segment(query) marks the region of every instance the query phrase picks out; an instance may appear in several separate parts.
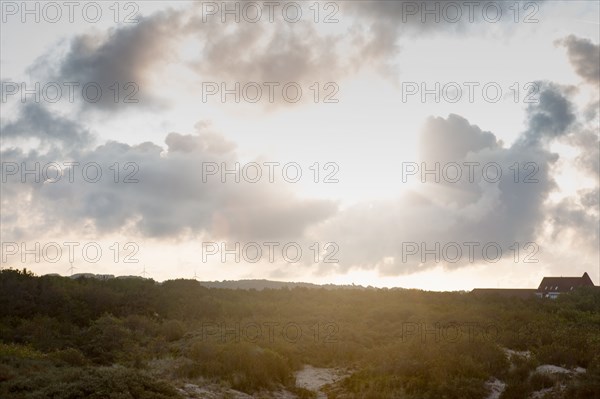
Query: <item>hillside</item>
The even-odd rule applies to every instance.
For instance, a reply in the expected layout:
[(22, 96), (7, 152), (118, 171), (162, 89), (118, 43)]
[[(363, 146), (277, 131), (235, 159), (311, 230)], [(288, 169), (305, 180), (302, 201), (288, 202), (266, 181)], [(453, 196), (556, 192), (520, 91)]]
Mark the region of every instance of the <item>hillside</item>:
[(600, 392), (600, 294), (597, 290), (580, 290), (553, 300), (506, 298), (459, 293), (379, 289), (355, 290), (314, 287), (287, 287), (282, 289), (238, 290), (205, 287), (195, 280), (171, 280), (159, 284), (149, 279), (73, 279), (57, 276), (37, 277), (26, 271), (4, 270), (0, 272), (0, 398), (193, 398), (225, 397), (334, 398), (528, 398), (595, 398)]
[[(209, 288), (240, 289), (250, 290), (277, 289), (287, 288), (289, 289), (299, 287), (309, 288), (346, 289), (365, 289), (365, 287), (358, 285), (343, 285), (325, 284), (321, 285), (317, 284), (302, 282), (294, 282), (278, 281), (263, 279), (245, 279), (241, 280), (204, 281), (197, 281), (201, 286)], [(140, 276), (119, 276), (102, 274), (86, 273), (77, 273), (67, 277), (74, 279), (84, 278), (102, 280), (115, 279), (147, 279)], [(44, 276), (53, 277), (61, 277), (61, 274), (52, 273)], [(368, 289), (373, 289), (369, 285)]]

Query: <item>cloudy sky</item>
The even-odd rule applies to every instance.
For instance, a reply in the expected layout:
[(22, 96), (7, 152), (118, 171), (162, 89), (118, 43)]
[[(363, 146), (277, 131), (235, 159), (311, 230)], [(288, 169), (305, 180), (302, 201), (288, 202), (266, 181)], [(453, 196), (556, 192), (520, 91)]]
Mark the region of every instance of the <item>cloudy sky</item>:
[(597, 1), (417, 2), (397, 1), (226, 2), (194, 1), (70, 2), (1, 2), (1, 215), (2, 267), (26, 267), (39, 274), (82, 272), (135, 275), (145, 272), (154, 279), (189, 278), (216, 280), (259, 278), (288, 281), (460, 290), (478, 287), (536, 287), (543, 275), (580, 275), (587, 271), (597, 285), (600, 271), (599, 192), (600, 5)]

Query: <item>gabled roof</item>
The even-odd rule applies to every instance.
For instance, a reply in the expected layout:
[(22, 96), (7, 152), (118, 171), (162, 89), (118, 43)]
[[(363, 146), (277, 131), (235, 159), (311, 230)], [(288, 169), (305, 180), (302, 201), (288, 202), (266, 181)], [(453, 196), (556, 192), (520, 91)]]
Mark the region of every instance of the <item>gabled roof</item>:
[(568, 292), (579, 287), (594, 286), (593, 282), (587, 273), (585, 273), (580, 277), (544, 277), (541, 282), (538, 288), (538, 292)]

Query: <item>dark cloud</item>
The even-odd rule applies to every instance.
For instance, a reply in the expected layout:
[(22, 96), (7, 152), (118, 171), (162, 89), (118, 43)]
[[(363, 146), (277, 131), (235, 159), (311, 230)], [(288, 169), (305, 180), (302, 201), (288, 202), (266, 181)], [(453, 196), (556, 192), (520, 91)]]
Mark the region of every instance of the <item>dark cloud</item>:
[(389, 72), (394, 58), (400, 51), (402, 39), (416, 40), (425, 36), (439, 35), (483, 34), (509, 34), (513, 31), (515, 3), (518, 3), (521, 18), (526, 14), (534, 19), (539, 8), (545, 1), (530, 2), (526, 1), (508, 2), (499, 1), (473, 2), (450, 2), (434, 0), (414, 1), (402, 0), (392, 1), (349, 1), (341, 3), (344, 16), (351, 16), (356, 22), (351, 32), (354, 44), (358, 48), (354, 57), (354, 67), (372, 63), (380, 66), (384, 72)]
[(570, 35), (556, 43), (567, 48), (567, 53), (570, 61), (578, 75), (582, 77), (587, 82), (593, 85), (597, 88), (600, 81), (600, 46), (593, 43), (590, 39), (580, 38)]
[[(159, 68), (175, 56), (172, 49), (180, 31), (180, 13), (170, 10), (154, 13), (148, 17), (140, 17), (137, 24), (111, 29), (105, 34), (87, 34), (76, 36), (71, 40), (68, 52), (54, 65), (51, 59), (55, 58), (54, 54), (41, 58), (29, 70), (43, 74), (50, 70), (49, 79), (62, 82), (77, 82), (80, 88), (89, 83), (97, 83), (103, 91), (98, 102), (82, 101), (87, 109), (102, 109), (114, 111), (124, 106), (130, 108), (136, 105), (143, 107), (155, 107), (164, 104), (160, 99), (153, 95), (149, 87), (152, 82), (151, 75)], [(115, 81), (119, 86), (119, 92), (115, 102)], [(89, 97), (93, 99), (97, 94), (91, 88)], [(137, 104), (124, 101), (138, 100)]]
[[(166, 149), (150, 142), (132, 145), (111, 141), (93, 149), (82, 148), (76, 152), (43, 154), (34, 151), (27, 153), (15, 148), (6, 149), (1, 153), (3, 162), (14, 162), (31, 166), (36, 162), (43, 166), (51, 162), (79, 161), (73, 170), (76, 182), (70, 183), (67, 178), (69, 172), (65, 167), (63, 179), (54, 183), (40, 181), (36, 183), (30, 176), (27, 184), (22, 184), (20, 175), (9, 176), (9, 181), (3, 185), (3, 194), (14, 201), (18, 198), (27, 198), (28, 212), (31, 217), (26, 224), (31, 232), (56, 230), (61, 233), (78, 232), (85, 226), (100, 235), (118, 232), (124, 232), (150, 237), (174, 239), (184, 234), (194, 235), (203, 233), (229, 240), (285, 239), (301, 236), (310, 225), (321, 222), (336, 212), (337, 205), (330, 201), (301, 199), (292, 194), (290, 188), (264, 179), (255, 184), (242, 179), (237, 184), (231, 175), (225, 184), (218, 175), (202, 180), (203, 163), (216, 163), (220, 168), (223, 163), (231, 170), (238, 161), (234, 145), (216, 133), (204, 133), (189, 135), (170, 133), (166, 139)], [(94, 163), (99, 165), (103, 175), (98, 182), (88, 182), (82, 176), (82, 167)], [(89, 180), (94, 180), (97, 170), (93, 166), (88, 173)], [(51, 123), (61, 126), (69, 123), (56, 117)], [(115, 163), (120, 171), (115, 183)], [(138, 180), (138, 182), (124, 183), (126, 178)], [(36, 214), (44, 214), (43, 218), (35, 218)], [(8, 223), (3, 229), (12, 229)]]
[(5, 143), (17, 140), (22, 140), (32, 138), (39, 139), (41, 146), (59, 146), (72, 149), (85, 147), (93, 141), (93, 135), (86, 129), (77, 122), (62, 117), (52, 113), (46, 108), (37, 103), (28, 103), (21, 108), (20, 114), (15, 120), (4, 123), (0, 129), (2, 137)]
[[(312, 11), (304, 7), (305, 17), (297, 23), (289, 23), (279, 16), (273, 23), (265, 22), (253, 23), (242, 20), (237, 24), (231, 17), (225, 24), (216, 16), (204, 21), (200, 3), (183, 9), (160, 11), (146, 17), (141, 17), (138, 24), (111, 29), (106, 34), (89, 34), (77, 36), (71, 40), (67, 53), (54, 65), (55, 53), (40, 59), (30, 70), (39, 72), (53, 69), (53, 80), (78, 82), (82, 85), (91, 82), (99, 83), (104, 92), (100, 102), (88, 104), (87, 109), (103, 109), (113, 111), (117, 109), (165, 105), (150, 86), (158, 83), (151, 78), (172, 59), (185, 60), (202, 81), (265, 82), (295, 82), (304, 83), (336, 81), (373, 61), (380, 65), (389, 62), (399, 50), (399, 39), (408, 34), (415, 39), (425, 34), (467, 31), (469, 26), (481, 23), (483, 13), (476, 11), (473, 23), (464, 14), (457, 23), (437, 22), (429, 17), (424, 24), (418, 16), (406, 16), (405, 4), (416, 2), (396, 1), (366, 2), (341, 2), (337, 18), (349, 24), (349, 28), (345, 25), (333, 24), (337, 28), (327, 33), (316, 29), (320, 26), (312, 21)], [(139, 104), (123, 103), (122, 97), (133, 92), (131, 87), (124, 91), (123, 86), (131, 81), (140, 90), (134, 96)], [(184, 40), (195, 40), (187, 50), (193, 54), (182, 54), (177, 46)], [(119, 101), (115, 102), (110, 87), (117, 81), (121, 86)], [(441, 2), (425, 1), (416, 4), (430, 7)], [(506, 4), (495, 2), (507, 13)], [(511, 20), (506, 14), (504, 20)]]
[[(243, 20), (239, 23), (222, 23), (218, 17), (203, 21), (199, 3), (183, 9), (160, 11), (146, 17), (141, 17), (137, 24), (112, 29), (102, 34), (95, 33), (76, 36), (71, 40), (68, 51), (61, 57), (52, 52), (36, 61), (29, 69), (31, 74), (55, 81), (74, 82), (81, 84), (98, 83), (103, 91), (99, 102), (83, 101), (84, 109), (113, 111), (121, 109), (137, 109), (144, 107), (159, 109), (168, 105), (160, 95), (159, 82), (154, 79), (160, 69), (173, 60), (184, 62), (203, 81), (230, 81), (230, 86), (236, 82), (276, 82), (283, 84), (290, 82), (307, 83), (335, 81), (344, 73), (337, 52), (340, 35), (318, 33), (315, 24), (307, 17), (297, 23), (288, 23), (280, 17), (273, 23), (251, 23)], [(114, 82), (120, 83), (118, 101), (114, 100)], [(186, 40), (192, 40), (192, 45), (183, 50), (177, 46)], [(127, 95), (131, 95), (127, 100), (139, 100), (135, 103), (125, 101)], [(96, 95), (95, 89), (91, 88), (91, 99)], [(130, 82), (135, 85), (126, 86)]]
[[(529, 128), (522, 136), (522, 140), (527, 144), (536, 144), (539, 140), (556, 138), (567, 133), (567, 128), (572, 125), (576, 118), (574, 111), (574, 107), (568, 99), (562, 94), (561, 89), (553, 85), (550, 85), (540, 92), (539, 104), (530, 104), (528, 108), (527, 116)], [(535, 82), (539, 88), (542, 82)]]
[[(409, 2), (400, 1), (359, 1), (341, 2), (336, 17), (343, 23), (329, 25), (336, 27), (325, 33), (317, 28), (327, 25), (312, 22), (313, 12), (303, 5), (304, 17), (297, 23), (287, 22), (279, 15), (272, 24), (265, 19), (253, 24), (243, 19), (237, 24), (232, 17), (224, 24), (217, 15), (204, 21), (201, 2), (182, 9), (160, 11), (146, 17), (141, 17), (138, 24), (111, 29), (105, 34), (89, 34), (77, 36), (71, 40), (68, 52), (54, 65), (56, 54), (52, 52), (38, 61), (31, 70), (41, 72), (51, 68), (54, 73), (49, 79), (84, 83), (97, 82), (105, 93), (98, 103), (84, 103), (86, 109), (102, 109), (112, 111), (123, 108), (157, 107), (166, 105), (150, 86), (161, 84), (152, 80), (157, 71), (173, 59), (184, 60), (202, 81), (263, 82), (294, 82), (305, 83), (338, 81), (348, 74), (373, 63), (384, 69), (398, 52), (401, 39), (407, 36), (414, 40), (424, 35), (440, 33), (460, 34), (483, 24), (494, 25), (483, 18), (480, 3), (471, 21), (466, 9), (461, 7), (463, 14), (456, 23), (446, 22), (443, 18), (437, 23), (430, 15), (423, 24), (419, 15), (407, 15), (406, 4), (430, 8), (436, 6), (446, 9), (444, 2), (434, 1)], [(502, 21), (514, 22), (509, 7), (514, 7), (514, 3), (492, 2), (501, 8), (503, 15)], [(122, 97), (133, 92), (132, 86), (125, 90), (123, 86), (131, 81), (140, 89), (134, 96), (138, 104), (124, 103)], [(117, 81), (121, 86), (119, 101), (114, 101), (114, 94), (109, 88)], [(177, 45), (192, 39), (182, 54)]]

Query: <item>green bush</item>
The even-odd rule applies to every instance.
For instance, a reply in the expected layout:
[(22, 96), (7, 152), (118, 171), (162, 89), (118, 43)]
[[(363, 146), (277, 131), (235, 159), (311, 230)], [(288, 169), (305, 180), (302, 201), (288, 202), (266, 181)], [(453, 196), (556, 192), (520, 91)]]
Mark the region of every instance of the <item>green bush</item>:
[(80, 350), (73, 348), (69, 348), (57, 351), (52, 353), (51, 357), (69, 366), (80, 367), (88, 364), (88, 360)]
[(521, 399), (528, 398), (532, 391), (531, 387), (525, 382), (518, 382), (516, 383), (508, 384), (499, 399)]
[(86, 330), (82, 334), (79, 338), (81, 348), (88, 358), (98, 364), (106, 365), (114, 363), (118, 361), (128, 359), (128, 354), (134, 344), (131, 331), (126, 328), (121, 320), (111, 315), (104, 315), (93, 322), (91, 326)]
[(185, 332), (185, 328), (182, 322), (175, 320), (169, 320), (163, 324), (161, 329), (163, 335), (168, 342), (171, 342), (179, 340), (184, 336)]
[(554, 386), (556, 380), (549, 375), (544, 373), (535, 373), (531, 374), (529, 381), (530, 386), (533, 391), (537, 391)]
[(598, 398), (600, 391), (600, 358), (596, 357), (593, 361), (585, 373), (578, 374), (574, 379), (570, 381), (565, 392), (564, 399), (577, 399)]
[(2, 385), (0, 389), (1, 397), (17, 399), (133, 399), (159, 399), (180, 398), (179, 394), (169, 385), (148, 375), (143, 374), (120, 367), (102, 367), (98, 368), (49, 368), (45, 373), (32, 376), (28, 378), (20, 377)]

